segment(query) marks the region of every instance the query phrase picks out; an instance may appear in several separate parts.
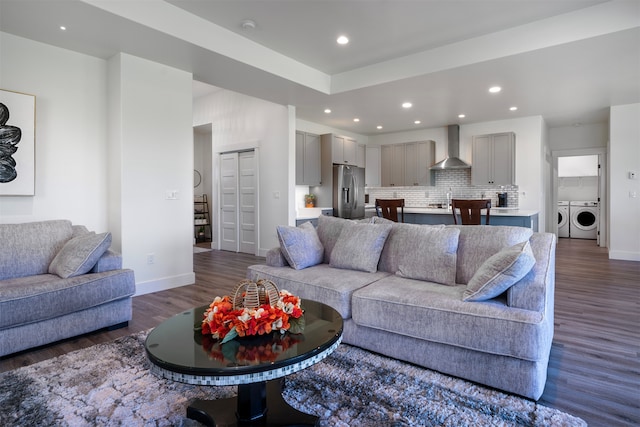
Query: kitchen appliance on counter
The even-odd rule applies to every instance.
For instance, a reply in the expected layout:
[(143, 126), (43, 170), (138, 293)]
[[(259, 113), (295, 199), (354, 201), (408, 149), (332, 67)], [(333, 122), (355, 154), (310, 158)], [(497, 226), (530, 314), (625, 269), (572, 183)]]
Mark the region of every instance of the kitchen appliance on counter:
[(498, 207), (508, 207), (508, 193), (506, 192), (499, 192), (501, 193), (497, 193), (498, 199)]
[(365, 217), (365, 193), (364, 189), (365, 175), (365, 169), (353, 166), (345, 165), (337, 165), (333, 164), (333, 202), (334, 216), (349, 219), (361, 219)]

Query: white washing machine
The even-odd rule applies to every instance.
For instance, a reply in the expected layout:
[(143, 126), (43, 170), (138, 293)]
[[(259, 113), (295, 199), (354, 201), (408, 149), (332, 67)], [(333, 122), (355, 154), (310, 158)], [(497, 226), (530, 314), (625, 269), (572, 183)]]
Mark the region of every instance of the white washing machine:
[(569, 211), (570, 213), (570, 238), (592, 239), (596, 240), (597, 238), (599, 215), (599, 207), (597, 201), (570, 201)]
[(570, 237), (570, 229), (569, 206), (569, 201), (558, 201), (558, 237), (563, 237), (567, 238)]

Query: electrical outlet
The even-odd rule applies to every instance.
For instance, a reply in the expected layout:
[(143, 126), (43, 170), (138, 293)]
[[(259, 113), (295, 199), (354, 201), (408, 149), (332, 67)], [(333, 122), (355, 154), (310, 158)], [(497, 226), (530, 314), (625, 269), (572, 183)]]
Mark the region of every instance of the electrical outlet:
[(177, 200), (178, 198), (178, 191), (176, 190), (166, 190), (165, 194), (167, 200)]
[(154, 253), (151, 253), (147, 254), (147, 264), (151, 264), (150, 265), (155, 263), (155, 255)]

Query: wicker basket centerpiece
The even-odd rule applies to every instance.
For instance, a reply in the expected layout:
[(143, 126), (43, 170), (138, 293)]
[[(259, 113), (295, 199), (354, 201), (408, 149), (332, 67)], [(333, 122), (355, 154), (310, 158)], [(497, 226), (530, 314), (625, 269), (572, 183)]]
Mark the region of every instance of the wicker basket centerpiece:
[(276, 332), (284, 333), (288, 330), (292, 333), (301, 333), (304, 328), (304, 321), (300, 298), (284, 290), (280, 291), (273, 281), (261, 279), (254, 282), (250, 280), (243, 280), (237, 284), (231, 296), (216, 297), (204, 314), (202, 324), (202, 333), (220, 340), (224, 343), (236, 337), (260, 335)]

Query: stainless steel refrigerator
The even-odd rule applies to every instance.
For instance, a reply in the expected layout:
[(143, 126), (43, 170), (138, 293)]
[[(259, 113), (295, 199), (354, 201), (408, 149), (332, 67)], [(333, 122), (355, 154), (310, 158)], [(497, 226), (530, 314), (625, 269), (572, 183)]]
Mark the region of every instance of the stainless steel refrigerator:
[(365, 217), (365, 196), (364, 187), (365, 179), (364, 168), (345, 165), (337, 165), (333, 164), (333, 202), (334, 216), (350, 219), (360, 219)]

